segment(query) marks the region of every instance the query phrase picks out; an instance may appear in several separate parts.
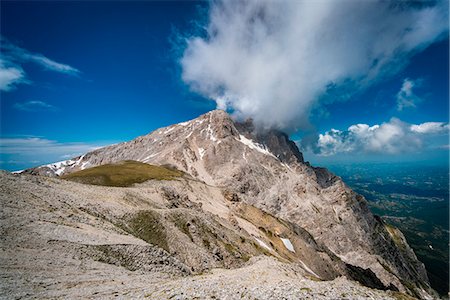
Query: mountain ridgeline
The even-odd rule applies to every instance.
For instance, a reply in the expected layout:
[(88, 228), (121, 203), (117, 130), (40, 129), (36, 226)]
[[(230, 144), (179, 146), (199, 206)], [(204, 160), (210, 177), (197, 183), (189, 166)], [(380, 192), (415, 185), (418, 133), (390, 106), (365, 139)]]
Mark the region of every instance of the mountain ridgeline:
[[(158, 166), (158, 174), (167, 173), (166, 184), (156, 183), (173, 207), (195, 208), (195, 212), (164, 214), (157, 210), (137, 212), (133, 215), (124, 213), (120, 218), (122, 227), (126, 232), (157, 246), (176, 258), (180, 272), (194, 272), (215, 267), (236, 267), (251, 257), (262, 255), (274, 257), (282, 261), (299, 265), (307, 275), (320, 280), (334, 280), (342, 275), (369, 288), (405, 293), (424, 300), (436, 296), (430, 287), (424, 265), (419, 261), (399, 230), (385, 223), (369, 211), (365, 198), (349, 189), (342, 180), (325, 169), (311, 166), (303, 157), (296, 145), (284, 133), (277, 131), (258, 131), (250, 121), (237, 123), (224, 111), (214, 110), (193, 120), (165, 127), (131, 141), (101, 148), (70, 160), (25, 170), (22, 174), (42, 175), (48, 177), (60, 177), (84, 183), (86, 176), (94, 176), (103, 170), (87, 172), (95, 167), (106, 165), (111, 167), (126, 161), (135, 168), (143, 168), (137, 162)], [(194, 251), (185, 251), (181, 245), (143, 233), (138, 227), (147, 224), (152, 228), (156, 228), (168, 236), (167, 229), (175, 226), (184, 237), (178, 241)], [(201, 238), (191, 231), (195, 222), (197, 233), (202, 232), (205, 238)], [(136, 182), (162, 178), (143, 177)], [(96, 182), (101, 186), (105, 178)], [(222, 232), (220, 236), (215, 236), (216, 232)]]

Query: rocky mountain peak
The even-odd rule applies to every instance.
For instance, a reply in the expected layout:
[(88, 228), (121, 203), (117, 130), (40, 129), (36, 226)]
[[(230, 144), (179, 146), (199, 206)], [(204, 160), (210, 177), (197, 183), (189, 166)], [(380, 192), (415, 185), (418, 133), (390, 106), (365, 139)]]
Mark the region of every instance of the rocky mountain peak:
[[(240, 160), (248, 161), (247, 156), (248, 152), (258, 156), (262, 154), (274, 158), (283, 164), (304, 163), (303, 156), (293, 141), (289, 140), (288, 136), (281, 131), (273, 130), (260, 131), (256, 129), (251, 119), (241, 122), (235, 122), (228, 113), (222, 110), (213, 110), (194, 119), (158, 129), (148, 134), (127, 142), (102, 148), (72, 159), (26, 170), (25, 173), (38, 174), (49, 176), (59, 176), (94, 166), (126, 159), (131, 159), (143, 162), (172, 164), (195, 177), (199, 172), (198, 167), (191, 166), (201, 160), (206, 165), (216, 164), (215, 160), (230, 157), (235, 157), (235, 163)], [(208, 158), (214, 157), (213, 161), (209, 163)]]
[(294, 142), (289, 139), (288, 135), (281, 131), (272, 129), (266, 130), (259, 130), (255, 128), (252, 119), (249, 119), (244, 122), (237, 122), (235, 125), (239, 132), (247, 138), (252, 140), (259, 144), (264, 145), (273, 154), (281, 161), (285, 163), (291, 163), (295, 162), (302, 163), (304, 162), (303, 156)]
[[(338, 275), (363, 274), (378, 286), (403, 291), (411, 290), (419, 297), (426, 297), (429, 285), (424, 266), (417, 259), (414, 253), (409, 247), (400, 231), (388, 230), (382, 220), (374, 217), (368, 208), (366, 200), (346, 186), (341, 179), (323, 168), (315, 168), (304, 162), (303, 156), (293, 141), (285, 134), (276, 130), (261, 131), (256, 129), (252, 121), (236, 122), (223, 110), (214, 110), (189, 121), (162, 128), (128, 142), (101, 148), (70, 160), (26, 170), (25, 173), (58, 176), (95, 166), (127, 160), (132, 160), (155, 165), (169, 165), (212, 187), (218, 188), (226, 199), (233, 203), (244, 203), (292, 224), (296, 231), (319, 245), (323, 265), (309, 256), (308, 261), (315, 262), (308, 268), (317, 273), (321, 270), (333, 278)], [(337, 261), (348, 267), (336, 267), (330, 274), (322, 270)], [(247, 220), (234, 218), (234, 223), (245, 227)], [(275, 232), (276, 237), (284, 238)], [(249, 231), (256, 232), (254, 227)], [(214, 211), (219, 208), (210, 208)]]

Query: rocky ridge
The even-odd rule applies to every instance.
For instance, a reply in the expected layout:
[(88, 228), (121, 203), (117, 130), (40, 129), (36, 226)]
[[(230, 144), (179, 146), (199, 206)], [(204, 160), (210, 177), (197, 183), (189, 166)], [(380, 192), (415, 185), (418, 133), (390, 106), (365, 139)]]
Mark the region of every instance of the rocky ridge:
[[(423, 264), (419, 262), (399, 230), (388, 226), (370, 213), (365, 199), (348, 188), (341, 179), (322, 168), (315, 168), (305, 162), (297, 147), (285, 134), (275, 131), (260, 132), (252, 126), (252, 122), (236, 123), (224, 111), (216, 110), (190, 121), (163, 128), (128, 142), (101, 148), (71, 160), (27, 170), (22, 173), (56, 177), (89, 167), (126, 160), (132, 160), (159, 165), (169, 165), (185, 172), (192, 182), (202, 186), (189, 199), (204, 198), (198, 195), (209, 195), (209, 200), (182, 200), (187, 190), (171, 182), (172, 194), (179, 194), (177, 206), (201, 202), (202, 206), (197, 208), (200, 212), (207, 211), (213, 219), (219, 217), (218, 223), (226, 228), (240, 232), (234, 237), (231, 231), (225, 243), (237, 248), (237, 259), (222, 259), (230, 253), (225, 245), (219, 253), (222, 257), (220, 264), (192, 262), (192, 255), (179, 253), (170, 247), (164, 249), (170, 253), (176, 252), (177, 259), (195, 271), (221, 267), (239, 267), (242, 259), (260, 254), (269, 254), (284, 261), (297, 263), (304, 272), (321, 280), (331, 280), (344, 276), (370, 287), (405, 292), (420, 298), (431, 298), (432, 293)], [(181, 232), (189, 238), (185, 242), (196, 248), (200, 243), (182, 221)], [(255, 242), (259, 247), (235, 246), (240, 236)], [(150, 216), (165, 228), (170, 226), (153, 212)], [(213, 251), (209, 247), (203, 257), (209, 257)], [(188, 220), (194, 216), (190, 206)], [(119, 219), (127, 219), (125, 212)], [(147, 241), (154, 245), (158, 241)], [(212, 235), (211, 240), (218, 239)]]

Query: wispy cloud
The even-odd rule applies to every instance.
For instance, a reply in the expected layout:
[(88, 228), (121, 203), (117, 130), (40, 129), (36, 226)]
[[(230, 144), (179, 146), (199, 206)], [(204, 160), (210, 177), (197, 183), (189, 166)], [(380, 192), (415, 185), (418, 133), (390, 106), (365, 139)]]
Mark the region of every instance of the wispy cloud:
[(55, 111), (56, 107), (47, 103), (43, 101), (26, 101), (28, 102), (18, 103), (14, 104), (14, 108), (19, 110), (31, 112), (36, 111)]
[(434, 42), (448, 36), (448, 1), (429, 1), (420, 3), (383, 1), (246, 1), (242, 2), (219, 0), (212, 2), (209, 14), (209, 21), (201, 35), (188, 37), (186, 49), (180, 61), (182, 68), (182, 79), (195, 91), (216, 101), (218, 107), (232, 110), (236, 116), (251, 117), (261, 126), (295, 130), (306, 125), (311, 110), (324, 101), (342, 100), (399, 71), (407, 64), (411, 56), (424, 49)]
[(340, 130), (332, 129), (318, 136), (317, 140), (313, 143), (308, 141), (309, 144), (303, 143), (303, 148), (312, 150), (317, 154), (325, 156), (329, 156), (341, 153), (357, 153), (361, 154), (366, 153), (394, 154), (418, 151), (428, 145), (427, 141), (431, 138), (441, 135), (448, 135), (449, 131), (449, 124), (441, 122), (428, 122), (420, 124), (408, 124), (396, 118), (393, 118), (388, 122), (371, 126), (367, 124), (356, 124), (351, 126), (346, 130)]
[(46, 69), (52, 71), (63, 73), (75, 76), (79, 74), (80, 72), (79, 70), (66, 64), (59, 63), (52, 60), (40, 54), (29, 54), (25, 56), (30, 61), (40, 65)]
[(77, 153), (79, 154), (96, 149), (99, 146), (85, 143), (74, 143), (76, 142), (63, 143), (38, 137), (20, 137), (18, 138), (0, 138), (0, 145), (1, 153), (8, 154), (15, 154), (42, 153), (55, 154), (59, 155), (58, 157), (71, 153)]
[[(0, 138), (0, 152), (1, 160), (0, 167), (11, 170), (22, 168), (26, 168), (38, 165), (62, 160), (77, 156), (96, 149), (104, 145), (104, 143), (65, 142), (60, 142), (39, 137), (25, 137), (6, 137)], [(10, 162), (15, 162), (14, 164)]]
[(0, 91), (8, 91), (13, 90), (16, 86), (20, 84), (26, 83), (29, 81), (24, 77), (26, 77), (25, 73), (21, 67), (5, 60), (0, 57)]
[(57, 72), (73, 76), (77, 76), (81, 73), (79, 70), (69, 65), (57, 62), (41, 54), (32, 52), (13, 44), (4, 37), (0, 36), (0, 51), (1, 49), (0, 58), (0, 91), (9, 91), (14, 89), (20, 84), (30, 83), (30, 81), (27, 77), (23, 67), (24, 64), (29, 63), (33, 63), (41, 66), (46, 70)]
[(442, 145), (438, 146), (438, 149), (441, 149), (450, 150), (450, 145), (448, 144), (444, 144), (446, 145)]
[(397, 102), (397, 110), (400, 111), (404, 110), (406, 108), (415, 108), (417, 104), (423, 101), (423, 99), (419, 97), (414, 93), (413, 89), (421, 84), (421, 80), (418, 80), (414, 81), (407, 78), (403, 82), (402, 86), (400, 90), (397, 94), (396, 96)]

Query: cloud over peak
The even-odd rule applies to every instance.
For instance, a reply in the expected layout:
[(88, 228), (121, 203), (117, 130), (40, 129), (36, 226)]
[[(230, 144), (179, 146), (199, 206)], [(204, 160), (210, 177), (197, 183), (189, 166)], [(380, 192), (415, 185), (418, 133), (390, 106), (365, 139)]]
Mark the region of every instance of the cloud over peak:
[(187, 46), (180, 61), (182, 68), (182, 79), (195, 91), (215, 101), (219, 108), (233, 110), (236, 117), (252, 117), (260, 126), (294, 130), (306, 124), (310, 111), (330, 89), (351, 85), (355, 92), (396, 72), (406, 64), (410, 56), (422, 50), (441, 37), (448, 29), (448, 9), (445, 1), (427, 2), (420, 5), (403, 2), (395, 3), (387, 1), (301, 1), (217, 1), (212, 3), (204, 37), (194, 36), (187, 39)]

